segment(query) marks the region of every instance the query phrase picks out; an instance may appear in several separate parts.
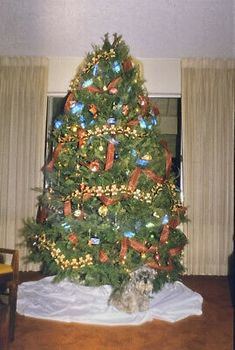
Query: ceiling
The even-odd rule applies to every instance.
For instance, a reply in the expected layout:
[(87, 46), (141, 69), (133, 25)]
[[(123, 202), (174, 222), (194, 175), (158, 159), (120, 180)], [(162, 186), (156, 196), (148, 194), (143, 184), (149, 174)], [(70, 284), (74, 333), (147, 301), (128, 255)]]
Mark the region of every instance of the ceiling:
[(106, 0), (0, 0), (0, 55), (61, 56), (70, 56), (83, 57), (92, 49), (91, 44), (101, 44), (105, 33), (116, 33), (121, 34), (128, 45), (133, 56), (143, 58), (170, 58), (193, 57), (235, 57), (235, 41), (234, 37), (235, 29), (235, 0)]

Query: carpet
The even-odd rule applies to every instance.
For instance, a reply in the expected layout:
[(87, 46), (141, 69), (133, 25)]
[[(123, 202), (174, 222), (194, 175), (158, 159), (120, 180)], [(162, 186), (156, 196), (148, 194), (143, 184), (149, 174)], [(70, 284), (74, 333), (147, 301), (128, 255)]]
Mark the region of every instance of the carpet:
[(113, 306), (109, 306), (107, 302), (112, 289), (108, 284), (100, 287), (89, 287), (80, 285), (64, 280), (58, 283), (53, 282), (54, 277), (46, 277), (38, 281), (27, 282), (20, 284), (18, 289), (17, 312), (21, 315), (42, 319), (66, 322), (74, 322), (86, 324), (93, 324), (110, 326), (129, 325), (139, 325), (155, 319), (162, 320), (169, 322), (175, 322), (193, 315), (201, 315), (203, 299), (201, 295), (193, 291), (180, 282), (168, 283), (157, 293), (153, 293), (150, 302), (150, 307), (147, 311), (129, 314), (116, 310)]

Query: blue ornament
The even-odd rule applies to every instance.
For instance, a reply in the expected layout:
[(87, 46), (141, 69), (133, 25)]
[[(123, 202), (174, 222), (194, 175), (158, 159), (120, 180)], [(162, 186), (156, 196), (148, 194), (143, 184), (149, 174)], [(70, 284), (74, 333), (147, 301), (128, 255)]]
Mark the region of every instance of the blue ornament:
[(71, 227), (69, 224), (65, 223), (61, 224), (61, 226), (66, 230), (64, 231), (68, 231), (72, 228)]
[(89, 80), (84, 81), (82, 85), (83, 89), (84, 88), (91, 86), (93, 83), (93, 79), (89, 79)]
[(151, 130), (152, 128), (152, 124), (148, 124), (147, 129)]
[(117, 73), (119, 73), (121, 69), (120, 63), (118, 61), (114, 61), (112, 65), (112, 70)]
[(139, 166), (143, 167), (147, 167), (149, 164), (149, 160), (143, 159), (137, 159), (136, 164)]
[(55, 128), (57, 129), (61, 128), (61, 127), (63, 124), (61, 120), (55, 120), (54, 125)]
[(119, 143), (119, 141), (114, 138), (109, 137), (105, 137), (105, 139), (106, 139), (111, 143), (115, 145), (118, 145)]
[(153, 117), (152, 116), (151, 121), (152, 125), (157, 125), (158, 123), (158, 122), (157, 118)]
[(113, 117), (111, 117), (107, 119), (107, 123), (110, 124), (116, 124), (116, 119)]
[(89, 125), (94, 125), (95, 124), (95, 120), (94, 119), (90, 121)]
[(147, 124), (145, 120), (141, 117), (137, 119), (139, 119), (139, 124), (141, 128), (146, 129), (147, 128)]
[(123, 234), (125, 237), (130, 238), (134, 237), (135, 235), (135, 233), (131, 231), (125, 231)]
[(114, 153), (114, 158), (115, 160), (119, 159), (119, 154), (118, 153)]
[(167, 214), (163, 216), (165, 217), (162, 218), (162, 223), (163, 225), (168, 224), (169, 220), (169, 218)]
[(92, 237), (91, 236), (90, 243), (93, 245), (99, 245), (100, 243), (100, 238), (99, 238), (96, 236)]
[(79, 118), (80, 123), (81, 122), (85, 122), (86, 120), (86, 119), (82, 114)]
[(81, 128), (84, 129), (86, 128), (86, 124), (83, 122), (81, 123), (80, 124)]
[(137, 155), (137, 151), (134, 149), (131, 150), (131, 155), (134, 157), (138, 156)]
[(93, 68), (93, 72), (92, 70), (93, 76), (97, 76), (99, 69), (99, 68), (98, 64), (95, 64)]
[(84, 106), (85, 105), (81, 102), (77, 102), (73, 104), (70, 109), (73, 114), (79, 113), (83, 110)]

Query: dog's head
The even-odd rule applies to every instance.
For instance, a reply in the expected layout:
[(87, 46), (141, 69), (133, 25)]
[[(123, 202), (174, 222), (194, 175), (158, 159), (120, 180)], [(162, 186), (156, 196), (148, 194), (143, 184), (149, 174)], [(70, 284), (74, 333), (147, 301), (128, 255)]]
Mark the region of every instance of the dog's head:
[(146, 295), (151, 293), (153, 289), (153, 281), (156, 276), (157, 272), (154, 270), (148, 267), (143, 266), (143, 267), (140, 268), (130, 273), (130, 279), (133, 285), (135, 285), (135, 289), (136, 289), (141, 292), (141, 293)]

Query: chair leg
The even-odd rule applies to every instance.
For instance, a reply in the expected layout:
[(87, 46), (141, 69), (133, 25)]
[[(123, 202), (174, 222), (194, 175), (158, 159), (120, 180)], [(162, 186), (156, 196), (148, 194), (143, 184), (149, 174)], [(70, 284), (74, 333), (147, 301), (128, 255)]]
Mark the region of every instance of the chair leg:
[(10, 307), (9, 332), (9, 340), (12, 341), (14, 340), (15, 330), (16, 312), (17, 294), (17, 285), (13, 284), (11, 284), (11, 285), (9, 288), (9, 301)]
[(0, 307), (0, 349), (3, 350), (7, 350), (10, 348), (8, 347), (9, 341), (9, 307), (6, 305), (2, 304)]

